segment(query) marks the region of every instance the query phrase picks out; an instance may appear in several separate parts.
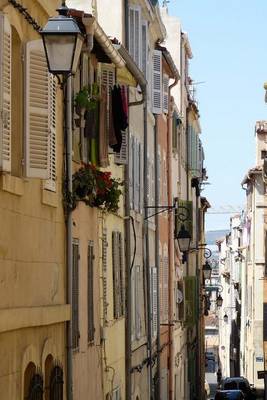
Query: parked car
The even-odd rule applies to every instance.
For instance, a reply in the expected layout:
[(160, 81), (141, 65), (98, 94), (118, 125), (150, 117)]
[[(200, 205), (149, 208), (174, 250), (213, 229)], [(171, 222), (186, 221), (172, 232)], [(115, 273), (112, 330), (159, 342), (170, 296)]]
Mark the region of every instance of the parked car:
[(205, 351), (205, 356), (207, 360), (215, 360), (215, 354), (212, 352), (207, 351), (206, 353)]
[(256, 389), (252, 388), (247, 379), (243, 377), (230, 377), (224, 379), (221, 384), (220, 387), (221, 390), (226, 390), (230, 391), (235, 390), (241, 390), (244, 394), (246, 400), (252, 400), (256, 398)]
[(240, 390), (220, 390), (216, 392), (214, 400), (226, 400), (224, 399), (233, 400), (244, 400), (245, 398), (244, 393)]

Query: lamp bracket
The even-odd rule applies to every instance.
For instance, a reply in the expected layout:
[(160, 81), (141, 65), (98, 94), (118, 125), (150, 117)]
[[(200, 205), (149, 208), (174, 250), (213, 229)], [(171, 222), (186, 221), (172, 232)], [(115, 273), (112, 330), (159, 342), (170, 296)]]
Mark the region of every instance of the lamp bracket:
[(168, 212), (172, 211), (173, 210), (175, 206), (163, 205), (165, 206), (147, 206), (143, 208), (148, 209), (152, 209), (157, 210), (155, 209), (159, 209), (161, 210), (157, 212), (148, 216), (145, 218), (143, 219), (146, 220), (153, 217), (154, 216), (155, 216), (167, 211)]

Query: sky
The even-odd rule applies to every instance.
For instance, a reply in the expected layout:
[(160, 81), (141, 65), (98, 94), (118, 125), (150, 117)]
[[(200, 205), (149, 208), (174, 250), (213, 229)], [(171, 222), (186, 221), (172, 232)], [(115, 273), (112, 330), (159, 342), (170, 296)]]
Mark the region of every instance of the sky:
[[(263, 85), (267, 78), (267, 26), (266, 22), (267, 8), (267, 0), (170, 0), (168, 6), (169, 14), (180, 18), (183, 28), (188, 34), (194, 58), (190, 61), (190, 76), (195, 82), (204, 81), (205, 83), (197, 85), (197, 97), (201, 119), (202, 132), (201, 137), (205, 151), (205, 162), (207, 169), (210, 183), (202, 193), (215, 208), (226, 205), (245, 205), (245, 193), (240, 184), (248, 169), (255, 165), (255, 142), (254, 127), (257, 120), (267, 119), (267, 105), (264, 101), (264, 92)], [(229, 215), (212, 215), (207, 215), (207, 230), (225, 229), (229, 227)]]

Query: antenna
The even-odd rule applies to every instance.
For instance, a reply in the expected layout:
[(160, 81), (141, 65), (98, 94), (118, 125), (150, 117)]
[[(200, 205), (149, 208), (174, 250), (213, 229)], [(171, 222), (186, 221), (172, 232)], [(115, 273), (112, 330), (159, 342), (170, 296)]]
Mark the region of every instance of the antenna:
[(170, 3), (170, 0), (163, 0), (162, 6), (165, 7), (167, 7), (167, 4)]

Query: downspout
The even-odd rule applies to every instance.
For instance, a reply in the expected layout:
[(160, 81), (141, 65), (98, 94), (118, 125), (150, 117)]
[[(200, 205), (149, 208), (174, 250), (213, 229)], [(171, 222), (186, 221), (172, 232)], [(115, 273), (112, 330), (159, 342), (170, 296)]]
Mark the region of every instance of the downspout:
[[(168, 317), (169, 323), (169, 400), (174, 400), (174, 381), (173, 377), (174, 371), (174, 352), (173, 348), (174, 336), (174, 329), (173, 322), (174, 310), (173, 299), (174, 295), (173, 284), (174, 276), (173, 272), (174, 264), (174, 213), (170, 212), (168, 216), (168, 230), (169, 264), (168, 283), (169, 291), (168, 289), (169, 301), (169, 319)], [(172, 173), (172, 137), (171, 122), (173, 110), (171, 95), (171, 89), (178, 84), (179, 79), (180, 78), (176, 77), (174, 82), (169, 86), (168, 93), (168, 104), (167, 127), (167, 168), (168, 190), (168, 205), (172, 205), (173, 203)]]
[[(158, 320), (157, 329), (157, 370), (156, 399), (161, 400), (161, 355), (161, 343), (160, 313), (160, 293), (159, 289), (160, 285), (160, 274), (159, 251), (159, 216), (160, 215), (156, 214), (155, 219), (155, 224), (156, 228), (155, 233), (155, 265), (157, 272), (157, 322)], [(156, 210), (158, 210), (159, 202), (159, 191), (158, 178), (159, 174), (158, 161), (158, 115), (154, 114), (155, 121), (154, 130), (154, 160), (155, 160), (154, 164), (155, 172), (155, 204)]]
[[(70, 198), (72, 194), (72, 77), (70, 74), (67, 79), (66, 111), (66, 158), (67, 180), (67, 188)], [(67, 295), (67, 304), (70, 304), (72, 311), (72, 286), (73, 266), (72, 241), (72, 211), (70, 205), (68, 205), (67, 226)], [(73, 371), (72, 348), (72, 314), (67, 324), (67, 400), (73, 400)]]
[(148, 147), (148, 137), (147, 120), (148, 116), (147, 103), (147, 98), (144, 104), (143, 114), (144, 122), (144, 261), (146, 276), (147, 302), (147, 349), (148, 363), (149, 385), (149, 398), (152, 399), (153, 378), (152, 371), (152, 330), (151, 297), (150, 272), (150, 264), (149, 241), (149, 224), (148, 220), (149, 216), (148, 209), (149, 204), (148, 203), (149, 184), (148, 179), (148, 161), (147, 157)]

